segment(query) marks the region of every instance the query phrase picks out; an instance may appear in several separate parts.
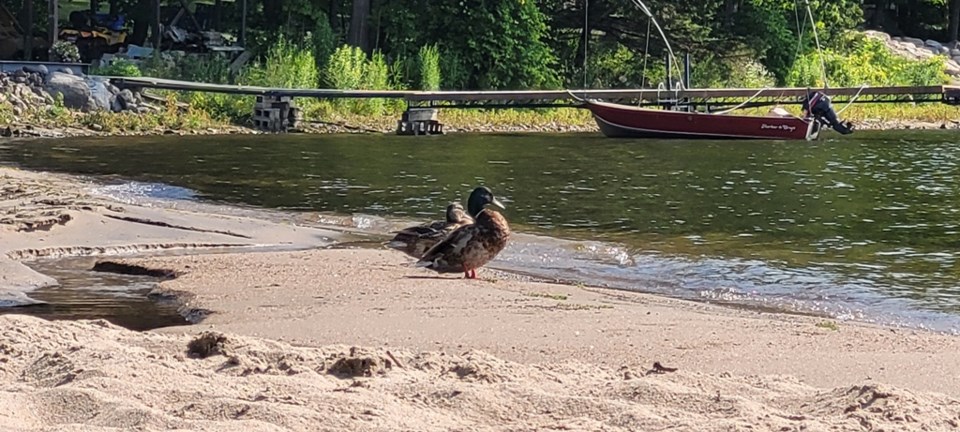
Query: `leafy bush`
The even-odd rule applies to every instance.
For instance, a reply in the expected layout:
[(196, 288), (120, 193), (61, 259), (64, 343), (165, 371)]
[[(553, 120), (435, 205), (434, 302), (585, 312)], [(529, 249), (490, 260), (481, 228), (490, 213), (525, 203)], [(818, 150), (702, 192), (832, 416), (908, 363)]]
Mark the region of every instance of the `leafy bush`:
[(440, 89), (441, 74), (440, 71), (440, 60), (439, 51), (437, 45), (427, 45), (420, 48), (418, 55), (419, 65), (419, 75), (420, 81), (419, 89), (426, 91), (436, 91)]
[(54, 43), (50, 49), (51, 57), (56, 61), (70, 63), (80, 63), (80, 54), (76, 44), (61, 40)]
[[(855, 33), (846, 34), (843, 41), (838, 47), (824, 50), (823, 54), (827, 78), (831, 86), (857, 86), (861, 85), (880, 86), (908, 86), (939, 85), (947, 82), (944, 58), (939, 56), (925, 60), (917, 61), (902, 57), (892, 52), (882, 41)], [(787, 76), (787, 85), (802, 87), (820, 87), (824, 85), (821, 72), (820, 58), (817, 52), (811, 52), (799, 58)]]
[(104, 66), (93, 69), (90, 73), (93, 75), (109, 76), (128, 77), (138, 77), (142, 76), (142, 72), (137, 65), (125, 59), (117, 58), (112, 61), (111, 63)]
[(0, 125), (6, 125), (12, 123), (15, 118), (13, 106), (10, 102), (3, 100), (5, 101), (0, 101)]

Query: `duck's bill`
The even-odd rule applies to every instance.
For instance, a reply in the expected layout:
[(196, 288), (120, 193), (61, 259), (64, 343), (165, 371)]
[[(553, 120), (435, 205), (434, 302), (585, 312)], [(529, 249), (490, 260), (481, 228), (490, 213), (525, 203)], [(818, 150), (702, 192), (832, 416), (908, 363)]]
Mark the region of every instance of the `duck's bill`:
[(506, 208), (506, 206), (502, 203), (496, 199), (493, 199), (492, 204), (493, 205), (503, 210), (507, 209)]

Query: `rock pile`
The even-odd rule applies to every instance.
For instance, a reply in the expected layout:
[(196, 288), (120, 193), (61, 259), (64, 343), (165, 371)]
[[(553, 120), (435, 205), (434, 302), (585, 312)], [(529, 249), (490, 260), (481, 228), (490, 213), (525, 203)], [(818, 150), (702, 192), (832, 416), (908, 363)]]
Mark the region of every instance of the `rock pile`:
[(15, 72), (0, 72), (0, 103), (8, 102), (12, 107), (15, 116), (20, 116), (27, 110), (50, 108), (55, 102), (58, 96), (62, 97), (64, 107), (85, 112), (96, 111), (132, 111), (141, 113), (154, 111), (158, 108), (145, 103), (141, 95), (127, 89), (121, 90), (102, 77), (88, 76), (75, 74), (69, 68), (62, 71), (49, 71), (42, 65), (38, 67), (26, 67)]
[(925, 41), (917, 38), (905, 37), (892, 37), (888, 34), (880, 31), (869, 30), (864, 32), (866, 36), (882, 40), (896, 54), (915, 60), (925, 60), (933, 57), (939, 55), (946, 57), (946, 72), (954, 81), (960, 81), (960, 43), (943, 43), (931, 39)]

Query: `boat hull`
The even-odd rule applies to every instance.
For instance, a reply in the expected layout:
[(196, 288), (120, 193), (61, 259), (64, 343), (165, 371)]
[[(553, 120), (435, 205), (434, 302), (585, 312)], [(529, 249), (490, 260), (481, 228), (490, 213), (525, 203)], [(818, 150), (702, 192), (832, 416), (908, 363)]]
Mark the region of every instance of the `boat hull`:
[(815, 120), (789, 116), (748, 116), (675, 111), (643, 108), (608, 103), (587, 101), (586, 106), (593, 114), (602, 133), (609, 137), (684, 139), (763, 139), (786, 140), (815, 140), (820, 132)]

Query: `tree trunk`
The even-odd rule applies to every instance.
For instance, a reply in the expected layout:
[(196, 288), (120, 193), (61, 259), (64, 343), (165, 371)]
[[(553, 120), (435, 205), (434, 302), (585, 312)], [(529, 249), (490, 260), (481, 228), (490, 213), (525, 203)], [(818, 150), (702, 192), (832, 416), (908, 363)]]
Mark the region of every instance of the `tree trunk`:
[(33, 42), (34, 12), (32, 1), (24, 1), (22, 10), (23, 18), (21, 26), (23, 30), (23, 59), (26, 61), (32, 61)]
[(279, 29), (284, 21), (283, 18), (283, 0), (263, 0), (263, 15), (265, 27), (270, 30), (275, 30)]
[(951, 42), (958, 42), (958, 32), (960, 32), (960, 0), (950, 0), (950, 10), (948, 32), (947, 39)]
[(368, 26), (369, 16), (371, 8), (370, 0), (354, 0), (348, 37), (347, 44), (358, 47), (367, 52), (369, 51), (368, 32), (369, 34)]
[(130, 18), (133, 20), (133, 28), (128, 41), (133, 44), (142, 46), (146, 43), (149, 28), (152, 27), (154, 9), (152, 0), (138, 0), (136, 7), (132, 9)]
[(340, 10), (340, 0), (331, 0), (328, 15), (330, 26), (335, 34), (342, 34), (339, 16)]

